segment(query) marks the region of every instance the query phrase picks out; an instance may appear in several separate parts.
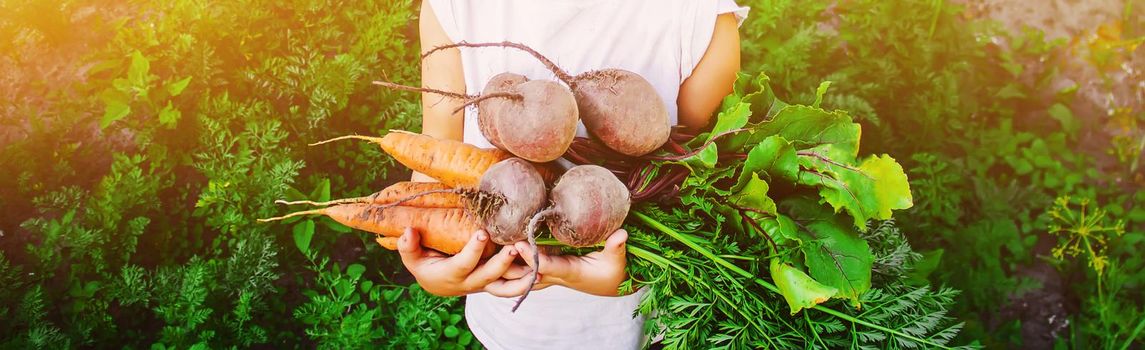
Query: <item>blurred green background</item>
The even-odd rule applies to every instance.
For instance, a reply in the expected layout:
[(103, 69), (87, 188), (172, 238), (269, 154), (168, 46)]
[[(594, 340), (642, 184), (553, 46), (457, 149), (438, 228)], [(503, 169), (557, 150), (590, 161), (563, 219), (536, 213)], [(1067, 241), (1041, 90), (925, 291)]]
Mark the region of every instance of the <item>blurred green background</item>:
[[(367, 194), (410, 175), (375, 147), (355, 142), (308, 148), (306, 143), (350, 133), (380, 134), (389, 129), (419, 130), (420, 106), (416, 96), (370, 86), (372, 79), (418, 84), (417, 1), (251, 0), (214, 1), (2, 0), (0, 4), (0, 229), (0, 348), (335, 348), (390, 347), (448, 349), (480, 347), (464, 324), (460, 299), (434, 297), (418, 289), (392, 252), (383, 251), (369, 238), (321, 218), (264, 226), (254, 220), (282, 213), (274, 199), (347, 197)], [(962, 290), (953, 316), (967, 323), (959, 338), (998, 348), (1141, 348), (1145, 343), (1145, 256), (1145, 172), (1142, 168), (1145, 123), (1145, 2), (865, 0), (811, 1), (750, 0), (751, 15), (741, 28), (745, 72), (767, 72), (778, 95), (791, 102), (810, 103), (821, 80), (833, 82), (823, 107), (849, 110), (864, 126), (864, 153), (890, 153), (908, 168), (916, 204), (895, 218), (929, 266), (917, 278)]]

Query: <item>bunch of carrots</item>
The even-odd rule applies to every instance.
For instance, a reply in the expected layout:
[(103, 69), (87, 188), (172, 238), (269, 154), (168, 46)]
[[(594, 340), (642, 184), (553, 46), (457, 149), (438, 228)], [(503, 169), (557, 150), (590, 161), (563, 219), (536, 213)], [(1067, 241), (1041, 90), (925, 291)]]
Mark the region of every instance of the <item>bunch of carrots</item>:
[[(387, 249), (396, 250), (397, 240), (407, 227), (422, 233), (423, 246), (451, 255), (460, 252), (472, 234), (480, 228), (479, 220), (465, 210), (462, 196), (449, 190), (476, 188), (488, 167), (513, 156), (507, 152), (497, 149), (486, 149), (456, 141), (437, 139), (430, 136), (402, 131), (392, 131), (381, 137), (374, 137), (354, 135), (340, 137), (316, 143), (311, 146), (347, 139), (360, 139), (375, 143), (404, 166), (433, 178), (440, 182), (399, 182), (369, 196), (340, 199), (324, 202), (302, 201), (279, 201), (280, 204), (317, 206), (321, 208), (296, 212), (284, 216), (259, 220), (263, 222), (275, 221), (302, 215), (325, 215), (346, 226), (376, 234), (376, 243)], [(556, 176), (548, 167), (538, 166), (538, 170), (548, 182)], [(491, 255), (496, 247), (490, 240), (485, 250), (486, 255)]]

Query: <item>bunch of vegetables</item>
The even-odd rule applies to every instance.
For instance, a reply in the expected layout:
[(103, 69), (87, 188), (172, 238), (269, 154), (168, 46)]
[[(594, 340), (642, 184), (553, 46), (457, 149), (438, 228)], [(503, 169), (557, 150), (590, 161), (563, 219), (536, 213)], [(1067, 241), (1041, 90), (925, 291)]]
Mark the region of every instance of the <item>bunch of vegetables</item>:
[[(662, 101), (645, 79), (629, 71), (606, 69), (572, 76), (526, 45), (503, 43), (461, 43), (431, 50), (426, 55), (447, 47), (500, 47), (520, 50), (537, 58), (561, 81), (533, 80), (508, 72), (493, 77), (478, 96), (376, 82), (386, 87), (436, 93), (464, 100), (480, 109), (479, 128), (497, 149), (480, 149), (467, 144), (396, 131), (379, 138), (350, 136), (374, 141), (403, 165), (439, 180), (441, 184), (399, 183), (372, 196), (320, 203), (290, 202), (328, 207), (286, 215), (325, 214), (346, 225), (379, 234), (378, 243), (392, 250), (403, 228), (412, 227), (425, 234), (424, 245), (448, 254), (457, 253), (475, 229), (486, 229), (495, 244), (537, 243), (534, 232), (543, 220), (558, 244), (571, 248), (596, 246), (626, 222), (630, 234), (630, 277), (623, 289), (650, 288), (641, 303), (641, 312), (651, 316), (649, 332), (664, 334), (666, 346), (685, 348), (723, 344), (728, 347), (851, 346), (944, 348), (962, 326), (950, 325), (945, 310), (955, 292), (908, 286), (903, 282), (916, 257), (898, 234), (871, 235), (871, 231), (894, 232), (891, 224), (868, 224), (891, 219), (892, 212), (912, 206), (910, 189), (902, 167), (888, 155), (859, 157), (860, 126), (844, 112), (818, 108), (829, 84), (822, 84), (812, 106), (787, 104), (772, 95), (765, 76), (740, 76), (733, 95), (725, 99), (712, 131), (694, 136), (671, 131)], [(579, 164), (566, 172), (547, 190), (555, 175), (545, 163), (563, 157)], [(593, 138), (575, 138), (576, 122), (583, 121)], [(878, 280), (872, 271), (891, 271)]]
[(946, 348), (961, 327), (945, 315), (957, 292), (947, 289), (932, 290), (924, 283), (906, 283), (919, 256), (913, 253), (891, 221), (892, 212), (912, 206), (910, 187), (901, 166), (889, 155), (858, 156), (861, 127), (844, 111), (829, 111), (818, 107), (830, 84), (822, 84), (812, 105), (787, 104), (772, 94), (766, 75), (740, 75), (733, 94), (725, 99), (712, 130), (683, 142), (682, 147), (666, 147), (641, 161), (621, 158), (590, 146), (573, 147), (574, 160), (605, 159), (605, 166), (623, 169), (621, 177), (630, 177), (636, 191), (651, 187), (668, 188), (667, 193), (635, 206), (626, 226), (630, 233), (629, 288), (650, 287), (641, 304), (641, 312), (651, 316), (651, 332), (661, 332), (668, 348), (722, 347), (729, 348), (849, 347), (870, 348)]
[[(364, 139), (374, 142), (405, 166), (437, 179), (439, 183), (400, 182), (367, 197), (349, 198), (323, 202), (301, 201), (278, 201), (286, 205), (303, 204), (318, 206), (322, 208), (291, 213), (284, 216), (260, 220), (264, 222), (281, 220), (304, 215), (325, 215), (346, 226), (377, 234), (377, 243), (388, 249), (396, 250), (396, 241), (407, 227), (422, 233), (422, 245), (446, 254), (455, 254), (461, 251), (473, 232), (483, 229), (492, 237), (483, 254), (488, 258), (494, 251), (494, 244), (507, 245), (526, 240), (535, 247), (535, 232), (539, 223), (545, 221), (556, 239), (569, 246), (578, 247), (597, 244), (620, 227), (629, 210), (628, 190), (610, 171), (595, 165), (576, 166), (561, 175), (552, 188), (550, 206), (544, 207), (549, 196), (545, 179), (553, 175), (544, 164), (534, 164), (496, 149), (483, 149), (460, 142), (400, 131), (393, 131), (382, 137), (346, 136), (316, 143), (314, 145), (350, 138)], [(534, 263), (539, 263), (539, 254), (533, 254)], [(517, 305), (527, 297), (527, 291), (519, 300)]]

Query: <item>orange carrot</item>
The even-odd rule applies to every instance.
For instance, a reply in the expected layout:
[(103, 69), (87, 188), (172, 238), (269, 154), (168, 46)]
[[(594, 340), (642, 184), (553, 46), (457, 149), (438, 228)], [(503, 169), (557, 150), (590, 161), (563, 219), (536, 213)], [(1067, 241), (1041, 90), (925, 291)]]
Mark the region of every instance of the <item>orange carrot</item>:
[(372, 137), (356, 135), (349, 135), (311, 144), (316, 145), (344, 139), (361, 139), (376, 143), (396, 160), (410, 169), (427, 175), (453, 188), (475, 188), (486, 169), (499, 161), (512, 156), (507, 152), (497, 149), (485, 149), (453, 140), (436, 139), (430, 136), (395, 130), (382, 137)]
[(382, 247), (389, 250), (397, 251), (397, 243), (398, 237), (394, 237), (378, 236), (375, 241)]
[[(376, 143), (396, 160), (410, 169), (427, 175), (453, 188), (476, 188), (482, 175), (492, 165), (513, 155), (497, 148), (486, 149), (454, 140), (440, 139), (425, 135), (398, 130), (392, 130), (383, 137), (373, 137), (357, 135), (349, 135), (311, 144), (313, 146), (346, 139), (359, 139)], [(549, 163), (544, 164), (534, 164), (547, 184), (552, 184), (560, 175)]]
[[(381, 205), (392, 204), (399, 201), (401, 206), (428, 208), (462, 208), (463, 204), (461, 196), (456, 193), (440, 192), (450, 190), (450, 187), (444, 184), (435, 182), (411, 182), (407, 181), (396, 183), (378, 192), (368, 196), (333, 200), (322, 202), (316, 202), (304, 200), (300, 201), (276, 201), (276, 203), (289, 205), (302, 204), (317, 206), (324, 206), (353, 203), (364, 203)], [(414, 196), (425, 193), (424, 195)], [(433, 191), (438, 192), (426, 193)]]
[[(325, 215), (344, 225), (349, 227), (390, 237), (400, 237), (408, 226), (421, 234), (421, 245), (451, 255), (460, 252), (472, 234), (479, 229), (478, 221), (459, 208), (422, 208), (398, 206), (377, 210), (375, 205), (356, 203), (354, 204), (344, 204), (311, 210), (296, 212), (279, 217), (259, 220), (261, 222), (275, 221), (297, 216), (310, 215)], [(486, 246), (483, 255), (487, 256), (493, 253), (494, 245), (489, 241)]]

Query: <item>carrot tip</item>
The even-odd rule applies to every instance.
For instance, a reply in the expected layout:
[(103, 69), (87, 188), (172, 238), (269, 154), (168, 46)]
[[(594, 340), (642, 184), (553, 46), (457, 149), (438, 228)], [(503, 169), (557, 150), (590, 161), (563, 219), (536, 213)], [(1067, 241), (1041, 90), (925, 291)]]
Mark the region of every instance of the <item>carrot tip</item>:
[(325, 208), (321, 208), (319, 209), (300, 211), (296, 212), (287, 214), (287, 215), (276, 217), (261, 219), (257, 219), (258, 222), (263, 223), (282, 220), (298, 216), (320, 214), (325, 214)]
[(374, 137), (359, 135), (347, 135), (343, 136), (337, 137), (334, 138), (309, 144), (308, 146), (316, 146), (332, 142), (349, 139), (357, 139), (369, 141), (377, 143), (381, 142), (382, 138), (378, 137)]

